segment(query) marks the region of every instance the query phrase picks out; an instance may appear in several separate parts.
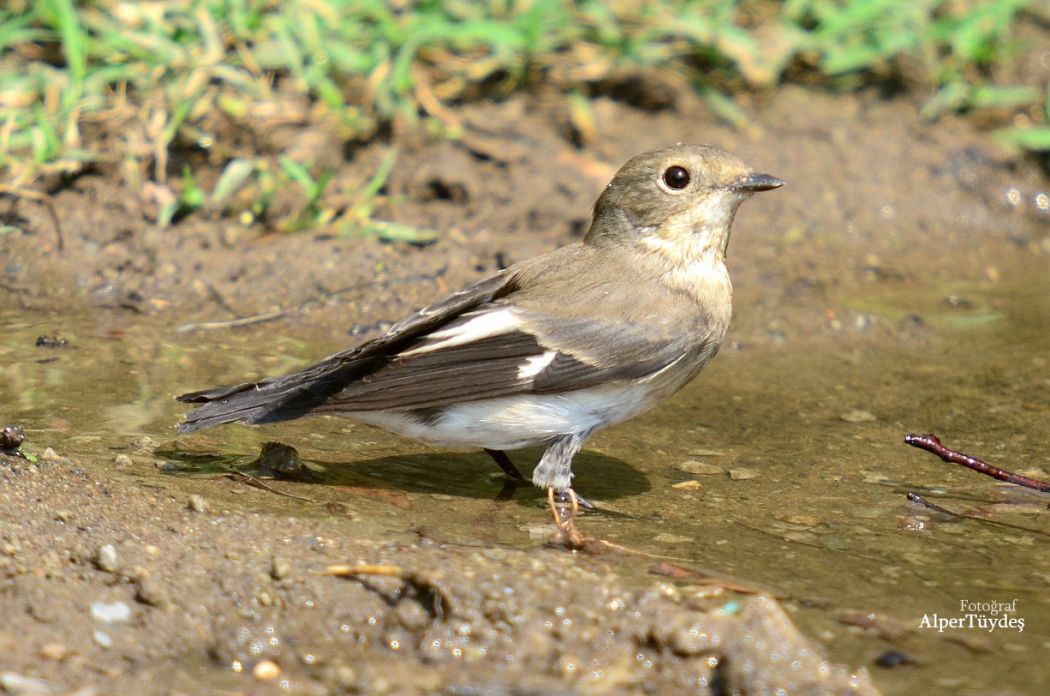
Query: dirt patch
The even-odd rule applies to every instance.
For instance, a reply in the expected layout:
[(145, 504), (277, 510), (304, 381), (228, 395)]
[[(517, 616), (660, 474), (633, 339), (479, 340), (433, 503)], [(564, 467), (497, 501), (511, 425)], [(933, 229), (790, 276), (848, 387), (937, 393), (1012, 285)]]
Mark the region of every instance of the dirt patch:
[[(619, 693), (757, 693), (785, 689), (795, 693), (875, 693), (866, 678), (828, 669), (818, 650), (800, 635), (773, 599), (763, 595), (729, 603), (705, 597), (701, 589), (662, 584), (644, 592), (627, 588), (614, 575), (615, 556), (578, 558), (553, 550), (478, 549), (421, 538), (377, 541), (365, 539), (343, 515), (323, 521), (281, 520), (281, 529), (264, 529), (267, 519), (211, 509), (198, 498), (181, 499), (90, 477), (71, 460), (55, 457), (36, 463), (2, 455), (0, 473), (6, 519), (19, 521), (0, 530), (0, 608), (7, 619), (0, 635), (6, 669), (34, 673), (36, 691), (8, 673), (3, 684), (9, 693), (54, 693), (84, 683), (86, 674), (98, 693), (180, 692), (201, 693), (201, 669), (209, 669), (211, 689), (243, 673), (298, 693)], [(59, 496), (62, 506), (41, 505)]]
[[(286, 311), (282, 318), (327, 327), (334, 342), (351, 329), (391, 320), (497, 268), (569, 243), (586, 232), (592, 202), (618, 166), (637, 152), (672, 142), (716, 142), (789, 183), (783, 191), (743, 207), (731, 248), (731, 267), (738, 292), (779, 305), (779, 294), (866, 279), (874, 272), (890, 276), (982, 271), (979, 261), (1004, 245), (1043, 251), (1050, 211), (1036, 197), (1047, 188), (1037, 168), (1004, 157), (970, 123), (951, 117), (932, 124), (919, 121), (914, 103), (868, 95), (834, 97), (789, 88), (752, 107), (757, 118), (746, 134), (721, 125), (701, 105), (681, 96), (678, 108), (646, 113), (606, 99), (594, 103), (596, 138), (582, 150), (570, 142), (567, 117), (552, 100), (519, 96), (498, 104), (476, 104), (462, 110), (470, 135), (457, 142), (411, 134), (398, 141), (399, 158), (386, 186), (386, 203), (376, 217), (438, 230), (438, 243), (425, 247), (323, 233), (273, 234), (229, 220), (191, 219), (167, 231), (150, 225), (138, 200), (107, 176), (83, 175), (52, 198), (61, 226), (61, 238), (45, 206), (31, 199), (0, 199), (0, 216), (23, 231), (3, 236), (3, 287), (24, 306), (51, 307), (60, 301), (188, 320), (227, 320)], [(352, 150), (348, 159), (330, 162), (340, 186), (352, 191), (368, 179), (388, 146), (376, 144)], [(958, 251), (949, 264), (939, 264), (948, 246)]]

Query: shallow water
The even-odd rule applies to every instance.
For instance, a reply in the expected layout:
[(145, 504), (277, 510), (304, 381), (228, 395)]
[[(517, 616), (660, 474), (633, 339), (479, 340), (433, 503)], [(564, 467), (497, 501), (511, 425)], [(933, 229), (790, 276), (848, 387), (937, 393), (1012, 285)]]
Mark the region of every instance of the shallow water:
[[(577, 490), (606, 510), (581, 519), (583, 533), (638, 551), (615, 556), (619, 573), (646, 581), (658, 558), (770, 590), (781, 597), (804, 631), (827, 645), (834, 660), (867, 666), (885, 649), (901, 649), (919, 663), (890, 670), (872, 669), (886, 693), (980, 692), (1007, 687), (1023, 692), (1047, 676), (1040, 658), (1050, 646), (1050, 498), (978, 475), (901, 444), (906, 432), (935, 432), (950, 445), (1013, 470), (1050, 479), (1045, 443), (1050, 442), (1049, 281), (1039, 269), (996, 284), (958, 284), (873, 291), (834, 301), (865, 320), (814, 337), (725, 349), (700, 378), (662, 408), (593, 437), (575, 465)], [(509, 502), (496, 501), (503, 478), (485, 454), (440, 451), (340, 419), (315, 419), (259, 429), (231, 426), (176, 439), (171, 428), (184, 409), (170, 398), (179, 391), (288, 371), (341, 347), (292, 338), (298, 328), (272, 325), (237, 331), (188, 335), (111, 314), (78, 318), (0, 314), (1, 418), (26, 427), (30, 453), (47, 445), (74, 456), (94, 475), (131, 477), (151, 487), (204, 494), (216, 506), (304, 516), (348, 514), (367, 535), (412, 530), (435, 540), (487, 545), (534, 546), (550, 534), (541, 491), (520, 487)], [(261, 443), (272, 439), (295, 446), (317, 476), (314, 482), (267, 481), (269, 492), (221, 476), (232, 468), (250, 473)], [(1014, 602), (1025, 627), (939, 631), (920, 624), (967, 615), (960, 603)], [(968, 519), (941, 514), (907, 501), (906, 492), (917, 492), (944, 508), (981, 517)], [(36, 336), (56, 334), (69, 341), (68, 347), (35, 347)], [(526, 473), (540, 453), (526, 450), (511, 456)], [(131, 464), (113, 464), (119, 453), (131, 454)]]

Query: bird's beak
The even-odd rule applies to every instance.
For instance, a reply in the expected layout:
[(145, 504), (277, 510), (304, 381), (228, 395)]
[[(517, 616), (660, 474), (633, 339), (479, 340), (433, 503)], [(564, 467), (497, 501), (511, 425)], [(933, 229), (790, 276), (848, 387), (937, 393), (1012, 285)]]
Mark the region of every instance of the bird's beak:
[(731, 184), (729, 188), (735, 191), (750, 193), (775, 189), (785, 185), (784, 181), (776, 177), (762, 173), (753, 172), (748, 174), (741, 179)]

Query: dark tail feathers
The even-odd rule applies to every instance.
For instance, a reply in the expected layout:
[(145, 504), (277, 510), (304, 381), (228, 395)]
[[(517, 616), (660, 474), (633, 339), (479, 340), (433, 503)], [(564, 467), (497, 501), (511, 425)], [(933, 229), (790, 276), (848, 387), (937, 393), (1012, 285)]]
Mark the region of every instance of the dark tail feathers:
[(239, 422), (254, 424), (275, 422), (293, 419), (310, 413), (367, 370), (367, 365), (372, 361), (324, 362), (283, 377), (266, 379), (258, 382), (215, 388), (183, 394), (176, 397), (178, 402), (203, 404), (186, 414), (184, 422), (177, 426), (177, 433), (182, 434), (226, 423)]

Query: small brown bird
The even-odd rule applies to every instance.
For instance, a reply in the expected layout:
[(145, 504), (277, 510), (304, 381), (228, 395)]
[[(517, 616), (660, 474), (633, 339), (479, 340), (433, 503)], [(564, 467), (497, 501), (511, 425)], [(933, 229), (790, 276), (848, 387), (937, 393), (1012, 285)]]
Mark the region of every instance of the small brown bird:
[(754, 171), (728, 152), (714, 145), (678, 145), (644, 153), (626, 162), (597, 200), (591, 225), (583, 241), (516, 265), (469, 286), (399, 322), (384, 335), (290, 375), (180, 395), (178, 401), (204, 404), (191, 411), (178, 429), (181, 434), (227, 422), (268, 423), (314, 414), (336, 414), (440, 446), (485, 448), (510, 475), (518, 473), (504, 451), (542, 445), (547, 447), (531, 477), (534, 484), (548, 491), (556, 521), (563, 525), (553, 502), (554, 493), (566, 493), (573, 502), (571, 461), (591, 433), (652, 408), (692, 380), (720, 348), (731, 318), (732, 289), (725, 261), (731, 224), (739, 204), (754, 193), (781, 187), (783, 180)]

